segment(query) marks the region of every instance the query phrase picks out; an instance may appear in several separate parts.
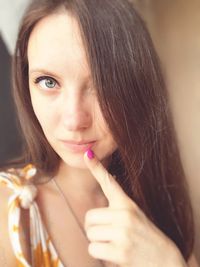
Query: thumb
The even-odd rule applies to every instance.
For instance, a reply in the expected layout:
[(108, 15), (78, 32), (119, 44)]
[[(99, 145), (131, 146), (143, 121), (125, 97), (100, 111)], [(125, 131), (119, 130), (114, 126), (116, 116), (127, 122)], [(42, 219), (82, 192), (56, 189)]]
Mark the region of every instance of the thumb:
[(91, 149), (88, 149), (84, 155), (84, 160), (86, 165), (91, 172), (92, 174), (99, 184), (108, 201), (110, 206), (114, 208), (123, 208), (127, 207), (128, 204), (130, 204), (130, 200), (123, 190), (114, 178), (105, 168), (102, 164), (97, 158), (94, 153)]

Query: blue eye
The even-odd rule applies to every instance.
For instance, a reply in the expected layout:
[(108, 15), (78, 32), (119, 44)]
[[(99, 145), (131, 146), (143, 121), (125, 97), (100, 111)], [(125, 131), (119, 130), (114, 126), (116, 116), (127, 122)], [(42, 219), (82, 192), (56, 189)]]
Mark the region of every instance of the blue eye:
[(43, 76), (36, 78), (35, 83), (35, 84), (39, 84), (42, 89), (54, 89), (56, 87), (57, 83), (55, 79), (51, 77), (47, 76)]

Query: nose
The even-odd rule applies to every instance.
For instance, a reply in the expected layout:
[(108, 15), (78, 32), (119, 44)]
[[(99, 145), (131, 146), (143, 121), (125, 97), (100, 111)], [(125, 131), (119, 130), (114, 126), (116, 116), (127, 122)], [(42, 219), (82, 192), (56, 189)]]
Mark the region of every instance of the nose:
[(69, 131), (78, 131), (83, 130), (89, 128), (92, 122), (92, 118), (89, 104), (87, 100), (85, 100), (78, 95), (73, 94), (72, 96), (67, 95), (69, 96), (63, 101), (62, 120), (65, 128)]

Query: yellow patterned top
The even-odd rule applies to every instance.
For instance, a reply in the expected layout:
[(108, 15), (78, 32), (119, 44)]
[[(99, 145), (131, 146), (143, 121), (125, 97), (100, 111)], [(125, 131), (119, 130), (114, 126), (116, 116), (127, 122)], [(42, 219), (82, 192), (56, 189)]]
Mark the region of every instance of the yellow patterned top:
[[(12, 190), (13, 192), (8, 201), (8, 229), (10, 238), (14, 253), (16, 257), (18, 263), (17, 267), (64, 267), (59, 258), (47, 232), (42, 222), (41, 217), (37, 203), (34, 200), (37, 194), (37, 188), (33, 185), (24, 185), (23, 180), (28, 179), (35, 175), (36, 171), (33, 165), (29, 164), (25, 168), (17, 170), (15, 169), (10, 169), (5, 172), (0, 172), (0, 185), (4, 185)], [(31, 257), (32, 261), (31, 265), (26, 261), (20, 242), (19, 233), (20, 213), (22, 208), (29, 209), (30, 219), (30, 230), (31, 252)]]

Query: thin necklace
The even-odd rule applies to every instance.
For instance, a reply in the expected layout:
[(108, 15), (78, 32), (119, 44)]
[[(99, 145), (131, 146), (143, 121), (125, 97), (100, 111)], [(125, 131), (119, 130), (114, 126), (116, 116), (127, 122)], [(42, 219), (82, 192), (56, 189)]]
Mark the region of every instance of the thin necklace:
[[(77, 224), (83, 235), (89, 244), (89, 240), (84, 229), (81, 224), (70, 203), (67, 197), (62, 190), (60, 186), (56, 181), (54, 177), (50, 180), (53, 182), (55, 187), (56, 187), (58, 192), (61, 196), (69, 209), (75, 220)], [(102, 267), (106, 267), (105, 266), (102, 260), (98, 260), (100, 263)]]

